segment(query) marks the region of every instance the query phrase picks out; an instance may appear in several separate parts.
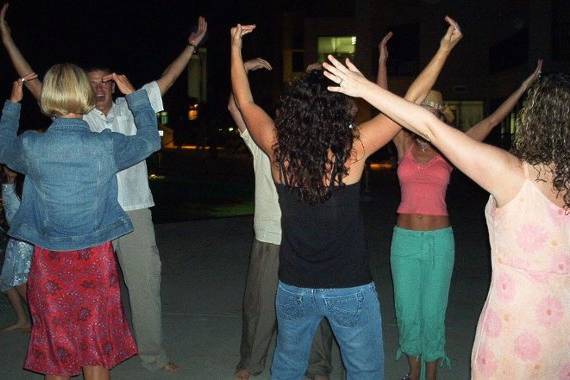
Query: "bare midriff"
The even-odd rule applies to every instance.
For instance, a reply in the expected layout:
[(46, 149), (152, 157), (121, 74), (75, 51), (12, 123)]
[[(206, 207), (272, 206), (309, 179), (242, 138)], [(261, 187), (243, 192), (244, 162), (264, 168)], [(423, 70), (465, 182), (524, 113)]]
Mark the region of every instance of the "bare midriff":
[(403, 228), (411, 230), (422, 231), (427, 231), (450, 227), (449, 216), (441, 215), (434, 215), (412, 214), (398, 214), (397, 222), (397, 226)]

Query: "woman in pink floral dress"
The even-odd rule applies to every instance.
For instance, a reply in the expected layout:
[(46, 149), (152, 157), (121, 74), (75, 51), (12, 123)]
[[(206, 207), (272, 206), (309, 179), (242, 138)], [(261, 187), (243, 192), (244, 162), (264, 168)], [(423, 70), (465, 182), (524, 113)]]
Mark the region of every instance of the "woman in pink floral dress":
[(492, 255), (492, 278), (489, 293), (477, 329), (472, 355), (472, 379), (527, 379), (570, 380), (570, 75), (554, 74), (541, 78), (532, 86), (519, 116), (520, 120), (513, 150), (509, 152), (474, 140), (457, 130), (446, 125), (427, 111), (392, 94), (364, 78), (357, 68), (347, 60), (347, 67), (329, 56), (330, 64), (324, 64), (328, 77), (339, 85), (328, 89), (364, 99), (401, 125), (431, 142), (457, 167), (491, 194), (486, 211)]

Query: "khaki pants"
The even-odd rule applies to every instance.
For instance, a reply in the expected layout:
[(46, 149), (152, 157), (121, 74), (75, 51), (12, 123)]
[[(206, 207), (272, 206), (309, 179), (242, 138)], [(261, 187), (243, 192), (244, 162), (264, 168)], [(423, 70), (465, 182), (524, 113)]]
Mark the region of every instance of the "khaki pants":
[[(279, 245), (254, 240), (251, 252), (245, 292), (243, 303), (243, 311), (242, 334), (240, 353), (241, 358), (236, 370), (247, 369), (252, 375), (257, 375), (264, 370), (270, 343), (276, 331), (275, 297), (277, 289), (279, 260)], [(307, 376), (312, 377), (316, 375), (328, 375), (331, 371), (331, 359), (332, 337), (330, 326), (324, 319), (315, 335), (312, 346)]]
[(134, 226), (133, 232), (117, 239), (113, 243), (128, 291), (131, 311), (133, 328), (140, 358), (144, 367), (150, 370), (156, 370), (167, 363), (168, 359), (162, 345), (162, 330), (160, 290), (161, 282), (161, 263), (158, 249), (156, 244), (154, 227), (150, 210), (146, 208), (127, 212)]

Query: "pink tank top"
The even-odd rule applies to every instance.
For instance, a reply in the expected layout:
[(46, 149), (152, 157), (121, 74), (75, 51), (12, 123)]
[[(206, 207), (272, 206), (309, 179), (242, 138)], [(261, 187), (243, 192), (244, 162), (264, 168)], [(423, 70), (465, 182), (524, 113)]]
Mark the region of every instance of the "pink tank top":
[(439, 154), (426, 163), (420, 163), (415, 160), (412, 153), (413, 144), (401, 160), (397, 170), (401, 191), (401, 202), (397, 210), (398, 214), (415, 214), (444, 216), (448, 215), (445, 197), (450, 175), (453, 167)]

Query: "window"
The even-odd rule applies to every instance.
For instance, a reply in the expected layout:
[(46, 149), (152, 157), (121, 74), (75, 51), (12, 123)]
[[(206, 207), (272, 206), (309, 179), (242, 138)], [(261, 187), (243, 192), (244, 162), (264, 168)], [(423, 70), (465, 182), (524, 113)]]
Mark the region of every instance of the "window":
[(330, 36), (322, 37), (318, 37), (318, 50), (319, 62), (324, 62), (328, 54), (332, 54), (339, 59), (349, 58), (353, 60), (356, 48), (356, 36)]
[(449, 106), (454, 113), (455, 117), (454, 125), (461, 130), (464, 131), (470, 128), (478, 122), (482, 120), (484, 116), (484, 101), (446, 101), (445, 104)]

